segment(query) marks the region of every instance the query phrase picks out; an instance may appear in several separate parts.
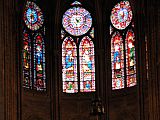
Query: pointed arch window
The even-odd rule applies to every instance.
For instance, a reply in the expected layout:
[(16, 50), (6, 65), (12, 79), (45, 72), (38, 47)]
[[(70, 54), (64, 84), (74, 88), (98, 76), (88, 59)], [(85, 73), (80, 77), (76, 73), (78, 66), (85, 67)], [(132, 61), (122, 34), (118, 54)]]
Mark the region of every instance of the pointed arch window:
[(23, 14), (23, 33), (22, 38), (23, 36), (22, 53), (22, 60), (23, 80), (23, 87), (29, 89), (34, 89), (40, 91), (45, 91), (46, 89), (46, 77), (45, 68), (46, 70), (45, 63), (45, 34), (44, 17), (42, 11), (39, 6), (35, 3), (31, 1), (26, 1)]
[(112, 10), (110, 18), (111, 22), (110, 30), (111, 40), (111, 56), (112, 76), (112, 90), (119, 89), (121, 89), (127, 87), (135, 86), (137, 82), (136, 77), (136, 66), (135, 47), (135, 41), (134, 28), (133, 15), (129, 1), (122, 1), (117, 4), (116, 4)]
[(72, 38), (70, 37), (66, 37), (63, 42), (62, 45), (62, 65), (64, 68), (62, 72), (63, 76), (62, 75), (63, 79), (63, 90), (64, 92), (73, 93), (78, 92), (78, 85), (77, 70), (77, 48), (76, 44)]
[(91, 14), (84, 8), (83, 8), (81, 3), (77, 1), (76, 1), (71, 4), (71, 6), (63, 15), (62, 21), (61, 38), (63, 42), (62, 43), (62, 74), (63, 92), (69, 93), (86, 92), (94, 92), (95, 90), (95, 68), (94, 47), (94, 42), (93, 44), (94, 38), (94, 27), (93, 27)]
[(111, 42), (111, 54), (112, 70), (112, 86), (114, 90), (114, 88), (119, 89), (124, 88), (124, 60), (123, 45), (123, 41), (122, 37), (119, 32), (115, 32), (112, 37)]

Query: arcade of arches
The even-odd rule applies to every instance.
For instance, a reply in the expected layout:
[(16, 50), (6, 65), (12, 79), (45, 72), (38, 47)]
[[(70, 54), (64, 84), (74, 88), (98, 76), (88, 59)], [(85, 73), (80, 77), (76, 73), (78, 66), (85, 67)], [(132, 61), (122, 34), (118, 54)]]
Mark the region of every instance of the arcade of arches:
[[(74, 3), (72, 3), (76, 0), (0, 0), (0, 120), (160, 120), (160, 79), (159, 75), (160, 71), (160, 4), (159, 0), (128, 0), (132, 9), (132, 16), (130, 12), (126, 13), (129, 8), (120, 9), (123, 13), (119, 12), (118, 15), (122, 17), (119, 22), (124, 23), (123, 20), (129, 20), (128, 16), (132, 17), (132, 22), (127, 23), (119, 29), (120, 26), (112, 24), (117, 21), (111, 20), (111, 12), (115, 5), (125, 0), (78, 0)], [(123, 68), (119, 70), (116, 66), (114, 69), (111, 58), (112, 50), (111, 41), (114, 35), (112, 32), (119, 33), (115, 35), (122, 35), (122, 39), (126, 39), (125, 37), (128, 27), (135, 36), (133, 37), (134, 49), (128, 48), (122, 40), (123, 47), (121, 53), (125, 56), (120, 58)], [(21, 49), (24, 47), (24, 28), (31, 37), (31, 50), (30, 59), (31, 67), (30, 72), (25, 72), (24, 61), (24, 50)], [(75, 63), (70, 62), (66, 63), (67, 55), (61, 53), (71, 49), (66, 47), (62, 48), (67, 40), (72, 42), (72, 48), (76, 51), (72, 57)], [(100, 98), (104, 111), (102, 115), (92, 111), (92, 108), (99, 109), (94, 106), (93, 101)], [(25, 6), (27, 1), (36, 2), (37, 9), (29, 9), (25, 11)], [(134, 67), (127, 60), (127, 54), (122, 53), (133, 49), (132, 56)], [(133, 81), (128, 82), (129, 70), (134, 74)], [(85, 53), (83, 49), (89, 49), (91, 58), (84, 57)], [(42, 65), (46, 70), (42, 69), (43, 72), (39, 72), (40, 68), (36, 68), (37, 65)], [(113, 81), (113, 70), (118, 77)], [(38, 41), (32, 41), (38, 32)], [(85, 39), (91, 47), (85, 48)], [(74, 11), (78, 12), (71, 18), (70, 13)], [(74, 64), (74, 69), (68, 69), (67, 66)], [(33, 51), (43, 48), (43, 53)], [(32, 74), (31, 80), (28, 80), (28, 74)], [(81, 13), (76, 11), (81, 8)], [(24, 13), (29, 15), (24, 18)], [(39, 44), (41, 39), (44, 44)], [(81, 72), (84, 68), (87, 72)], [(127, 29), (123, 28), (126, 24)], [(83, 62), (88, 59), (87, 63)], [(44, 81), (38, 82), (39, 79)], [(82, 15), (85, 11), (85, 16)], [(36, 78), (38, 78), (35, 85)], [(38, 26), (35, 25), (36, 21)], [(65, 23), (66, 19), (68, 23)], [(24, 85), (24, 79), (26, 80)], [(43, 17), (41, 11), (43, 12)]]

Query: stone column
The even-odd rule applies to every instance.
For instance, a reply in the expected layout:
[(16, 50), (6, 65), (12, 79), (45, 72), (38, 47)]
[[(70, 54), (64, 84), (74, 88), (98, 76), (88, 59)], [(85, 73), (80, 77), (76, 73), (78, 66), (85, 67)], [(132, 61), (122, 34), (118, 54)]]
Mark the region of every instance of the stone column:
[(147, 2), (147, 9), (148, 15), (147, 13), (148, 24), (147, 28), (148, 32), (147, 33), (149, 53), (149, 75), (148, 88), (148, 92), (149, 116), (149, 120), (159, 120), (160, 118), (160, 107), (159, 109), (160, 101), (160, 95), (159, 84), (160, 82), (159, 77), (159, 73), (160, 71), (158, 71), (159, 65), (159, 55), (158, 50), (159, 46), (158, 46), (160, 42), (159, 37), (159, 33), (158, 35), (159, 28), (158, 24), (160, 19), (159, 20), (160, 14), (158, 12), (158, 1), (154, 0)]
[[(2, 108), (4, 111), (4, 120), (17, 120), (17, 80), (16, 61), (16, 38), (17, 34), (16, 27), (16, 20), (15, 11), (14, 0), (1, 0), (2, 3), (0, 9), (2, 9), (0, 12), (2, 12), (0, 15), (2, 15), (2, 19), (0, 19), (1, 26), (0, 33), (1, 34), (0, 45), (1, 51), (0, 49), (1, 55), (0, 54), (1, 58), (0, 64), (1, 63), (0, 67), (2, 68), (0, 73), (2, 76), (0, 83), (2, 82), (0, 89), (3, 91), (2, 98), (4, 98), (4, 102), (1, 103), (4, 105)], [(3, 114), (2, 117), (3, 119)]]

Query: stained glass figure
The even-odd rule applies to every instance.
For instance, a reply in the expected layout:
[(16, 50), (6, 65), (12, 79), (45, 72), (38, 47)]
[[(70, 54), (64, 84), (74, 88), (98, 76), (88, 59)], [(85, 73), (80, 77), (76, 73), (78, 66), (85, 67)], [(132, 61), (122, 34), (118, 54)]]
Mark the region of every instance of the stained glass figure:
[(115, 89), (119, 89), (124, 88), (124, 57), (123, 42), (122, 36), (118, 33), (120, 32), (115, 32), (112, 37), (111, 42), (111, 57), (112, 73), (112, 87), (113, 91)]
[(116, 28), (121, 30), (124, 29), (131, 23), (132, 17), (133, 16), (130, 4), (128, 1), (121, 1), (121, 2), (114, 6), (114, 8), (112, 10), (110, 18), (111, 20), (112, 25)]
[(43, 15), (40, 8), (33, 2), (27, 1), (27, 2), (24, 12), (24, 17), (23, 18), (25, 23), (28, 28), (35, 31), (36, 30), (37, 30), (43, 25), (44, 21)]
[(62, 21), (62, 24), (65, 30), (70, 34), (74, 36), (79, 36), (84, 34), (88, 32), (88, 30), (91, 28), (92, 24), (92, 18), (89, 12), (85, 9), (81, 7), (73, 7), (69, 9), (64, 13)]
[(85, 36), (82, 40), (79, 47), (79, 53), (80, 69), (80, 92), (91, 92), (95, 91), (95, 71), (94, 54), (94, 45), (90, 38), (87, 36)]
[(31, 88), (32, 86), (32, 80), (31, 65), (31, 42), (29, 34), (25, 31), (23, 33), (23, 48), (22, 53), (23, 59), (22, 57), (23, 62), (22, 60), (23, 66), (23, 87), (27, 88)]
[(63, 88), (63, 92), (70, 93), (74, 93), (78, 92), (78, 86), (77, 69), (77, 48), (75, 43), (71, 37), (66, 37), (63, 42), (62, 47), (62, 72)]
[(127, 34), (126, 35), (125, 45), (126, 51), (126, 66), (127, 82), (127, 87), (130, 87), (136, 85), (136, 67), (135, 52), (135, 39), (134, 32), (132, 30), (128, 30)]
[(81, 3), (77, 1), (76, 1), (71, 4), (72, 5), (81, 5)]
[(36, 34), (34, 40), (34, 89), (39, 90), (45, 90), (46, 88), (46, 83), (45, 68), (45, 45), (44, 40), (41, 34)]

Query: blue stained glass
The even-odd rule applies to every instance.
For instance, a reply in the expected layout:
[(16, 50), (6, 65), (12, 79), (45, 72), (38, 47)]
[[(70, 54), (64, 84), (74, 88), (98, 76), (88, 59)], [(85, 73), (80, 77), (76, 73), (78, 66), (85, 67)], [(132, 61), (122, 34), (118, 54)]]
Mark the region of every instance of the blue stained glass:
[(128, 17), (128, 13), (127, 9), (123, 8), (121, 8), (118, 12), (118, 18), (119, 22), (125, 22), (126, 21)]
[(112, 36), (111, 43), (111, 57), (112, 73), (112, 87), (113, 91), (115, 89), (119, 89), (124, 88), (124, 64), (123, 59), (124, 61), (123, 48), (123, 41), (122, 37), (119, 32), (115, 32)]
[(126, 47), (126, 66), (127, 70), (126, 68), (127, 80), (127, 87), (130, 87), (136, 85), (136, 66), (135, 51), (135, 39), (134, 32), (132, 30), (128, 30), (127, 34), (126, 35), (125, 45)]
[(77, 80), (78, 82), (77, 75), (77, 53), (76, 48), (77, 48), (75, 43), (73, 39), (70, 37), (66, 37), (64, 41), (63, 40), (62, 49), (62, 64), (63, 68), (62, 71), (63, 87), (63, 92), (70, 93), (74, 93), (78, 92), (78, 84)]
[(25, 30), (23, 33), (23, 48), (22, 52), (23, 58), (22, 56), (23, 66), (23, 87), (27, 88), (31, 88), (32, 86), (32, 79), (31, 66), (31, 62), (32, 64), (31, 59), (31, 40), (29, 35)]
[(37, 34), (35, 37), (34, 44), (34, 88), (37, 90), (45, 90), (46, 88), (46, 83), (45, 79), (46, 81), (45, 74), (45, 47), (43, 38), (41, 34)]
[(27, 20), (31, 23), (33, 24), (37, 22), (38, 18), (37, 13), (34, 9), (31, 9), (29, 8), (26, 13), (27, 13)]
[[(45, 69), (46, 71), (45, 58), (45, 44), (44, 40), (45, 34), (45, 29), (44, 25), (43, 28), (42, 26), (44, 22), (43, 14), (40, 8), (33, 2), (27, 0), (26, 4), (24, 8), (23, 19), (26, 26), (23, 26), (25, 31), (24, 30), (23, 39), (23, 48), (22, 52), (23, 56), (22, 60), (23, 74), (23, 87), (25, 88), (34, 89), (38, 91), (45, 91), (46, 89), (46, 76)], [(27, 33), (26, 30), (29, 31), (30, 34)], [(39, 31), (35, 31), (39, 29), (41, 30)], [(41, 26), (42, 28), (40, 29)], [(26, 29), (27, 28), (29, 29)]]
[(42, 58), (42, 53), (40, 45), (39, 47), (38, 45), (36, 49), (37, 49), (36, 57), (37, 61), (37, 65), (38, 63), (39, 65)]
[(91, 92), (95, 91), (95, 69), (94, 52), (94, 45), (90, 38), (87, 36), (85, 36), (82, 40), (79, 47), (79, 53), (80, 69), (80, 91), (83, 92)]
[(70, 61), (70, 55), (66, 55), (65, 62), (66, 66), (64, 67), (67, 69), (73, 66), (74, 62), (75, 61)]
[[(132, 30), (128, 30), (128, 28), (126, 27), (130, 26), (130, 28), (134, 28), (134, 22), (132, 21), (133, 15), (131, 7), (129, 1), (125, 0), (123, 1), (121, 1), (117, 4), (116, 4), (112, 10), (110, 18), (111, 22), (113, 26), (110, 26), (110, 35), (112, 35), (111, 42), (111, 56), (112, 74), (112, 90), (125, 88), (126, 87), (131, 87), (137, 84), (136, 76), (136, 71), (135, 44), (135, 38), (134, 33)], [(113, 28), (114, 26), (117, 29), (121, 30), (121, 33), (120, 33)], [(115, 32), (112, 36), (113, 31), (115, 31)]]
[[(81, 8), (81, 3), (77, 1), (76, 1), (71, 4), (73, 6), (67, 10), (63, 15), (62, 22), (63, 27), (65, 31), (61, 30), (61, 39), (64, 40), (62, 44), (62, 79), (63, 85), (62, 83), (63, 88), (63, 92), (67, 93), (88, 92), (94, 92), (96, 91), (95, 86), (95, 63), (94, 58), (95, 60), (94, 51), (94, 46), (93, 42), (91, 38), (94, 38), (94, 28), (92, 25), (92, 19), (91, 14), (87, 10), (82, 7)], [(86, 36), (82, 38), (80, 37), (85, 34), (86, 34)], [(65, 33), (68, 33), (73, 36), (71, 37), (67, 34)], [(76, 47), (79, 46), (79, 49)]]
[(41, 26), (42, 28), (42, 26), (44, 22), (43, 14), (40, 8), (33, 2), (28, 1), (26, 5), (23, 18), (26, 25), (29, 29), (34, 30), (38, 30)]

